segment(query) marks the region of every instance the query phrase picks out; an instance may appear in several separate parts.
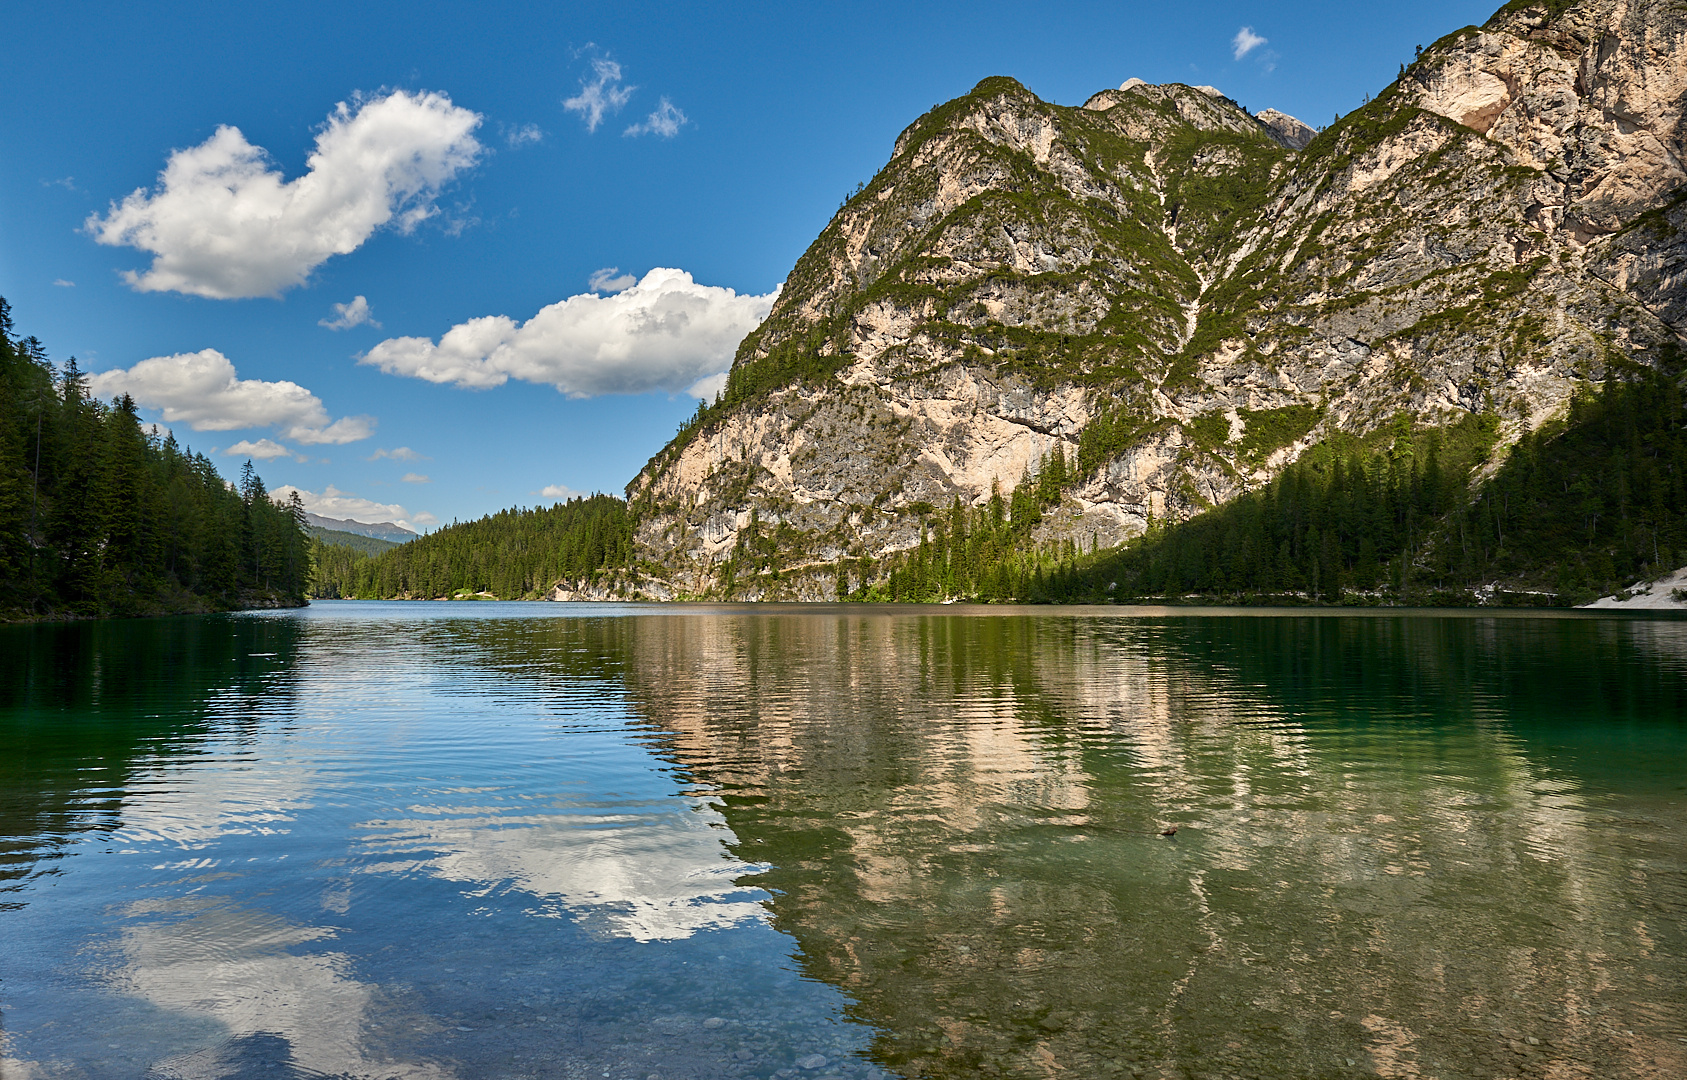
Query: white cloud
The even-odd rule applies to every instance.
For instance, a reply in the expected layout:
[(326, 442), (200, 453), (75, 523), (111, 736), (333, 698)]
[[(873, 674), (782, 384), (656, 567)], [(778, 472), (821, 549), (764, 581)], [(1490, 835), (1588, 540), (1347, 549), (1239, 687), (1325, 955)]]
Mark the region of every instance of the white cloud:
[(685, 393), (705, 401), (712, 401), (724, 391), (728, 380), (729, 372), (721, 372), (698, 380), (685, 389)]
[(1254, 49), (1267, 43), (1268, 39), (1254, 33), (1251, 27), (1244, 26), (1240, 28), (1232, 41), (1233, 56), (1234, 60), (1240, 60)]
[(391, 450), (378, 449), (365, 460), (374, 461), (385, 458), (393, 460), (410, 462), (410, 461), (433, 460), (429, 457), (420, 454), (410, 448), (402, 446)]
[(553, 386), (575, 399), (610, 393), (676, 392), (728, 367), (739, 342), (765, 318), (778, 294), (740, 295), (727, 288), (699, 285), (683, 270), (656, 268), (631, 288), (613, 295), (579, 294), (545, 308), (524, 324), (503, 315), (480, 317), (450, 328), (436, 344), (429, 338), (401, 337), (380, 342), (359, 360), (384, 371), (474, 389), (497, 387), (512, 378)]
[(75, 287), (75, 283), (69, 280), (60, 278), (54, 280), (52, 284), (57, 287)]
[(623, 134), (627, 136), (636, 136), (644, 134), (656, 134), (669, 138), (673, 138), (688, 120), (684, 113), (672, 104), (664, 95), (659, 102), (658, 108), (650, 114), (645, 121), (628, 127)]
[(307, 460), (306, 456), (298, 454), (281, 444), (267, 438), (263, 438), (256, 441), (242, 440), (224, 449), (222, 453), (228, 456), (255, 458), (261, 460), (270, 460), (289, 456), (299, 461)]
[(619, 274), (619, 267), (607, 267), (594, 272), (587, 281), (591, 292), (605, 292), (616, 293), (625, 291), (638, 283), (637, 277), (631, 274)]
[(424, 484), (431, 483), (431, 478), (426, 475), (412, 472), (406, 474), (401, 478), (402, 482), (416, 484)]
[(156, 256), (149, 271), (124, 273), (124, 279), (138, 291), (175, 291), (219, 299), (272, 296), (299, 285), (325, 259), (357, 249), (378, 228), (389, 225), (406, 232), (437, 212), (433, 202), (444, 185), (475, 163), (483, 149), (472, 135), (482, 118), (438, 93), (397, 91), (382, 97), (339, 104), (319, 132), (304, 175), (285, 182), (262, 148), (251, 145), (237, 128), (223, 125), (201, 145), (172, 152), (155, 190), (138, 189), (106, 213), (90, 215), (84, 226), (101, 244), (133, 246)]
[(591, 80), (581, 79), (582, 89), (580, 95), (564, 100), (563, 105), (566, 110), (579, 113), (585, 121), (589, 132), (595, 132), (606, 114), (618, 111), (629, 101), (635, 87), (623, 85), (620, 64), (603, 56), (592, 60), (593, 76)]
[(438, 523), (438, 517), (428, 512), (411, 513), (400, 504), (383, 504), (344, 492), (330, 485), (320, 494), (285, 484), (271, 493), (275, 499), (285, 502), (296, 491), (307, 512), (326, 517), (355, 520), (365, 523), (391, 522), (407, 528)]
[(331, 305), (336, 318), (319, 320), (318, 325), (334, 330), (343, 330), (366, 324), (380, 329), (381, 324), (373, 318), (369, 304), (363, 295), (357, 295), (350, 303), (336, 303)]
[(90, 393), (108, 399), (126, 393), (143, 406), (160, 409), (166, 422), (186, 422), (196, 431), (219, 431), (263, 427), (275, 428), (284, 438), (309, 445), (347, 443), (370, 437), (376, 421), (370, 416), (345, 417), (331, 421), (322, 401), (304, 387), (289, 381), (240, 380), (232, 362), (217, 350), (206, 349), (199, 352), (146, 359), (127, 369), (113, 369), (89, 377)]
[(499, 127), (507, 145), (512, 148), (517, 148), (528, 143), (537, 143), (542, 141), (544, 134), (541, 128), (535, 122), (519, 125), (508, 125), (500, 124)]
[(529, 494), (537, 494), (547, 499), (566, 501), (571, 499), (585, 497), (587, 493), (576, 490), (565, 485), (551, 484), (538, 491)]

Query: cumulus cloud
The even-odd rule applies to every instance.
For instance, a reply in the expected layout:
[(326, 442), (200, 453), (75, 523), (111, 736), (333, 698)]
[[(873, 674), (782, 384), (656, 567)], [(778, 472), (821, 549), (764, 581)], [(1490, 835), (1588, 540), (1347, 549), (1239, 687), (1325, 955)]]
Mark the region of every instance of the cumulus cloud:
[(75, 283), (69, 280), (60, 278), (54, 280), (52, 284), (57, 287), (75, 287)]
[(153, 190), (138, 189), (103, 215), (90, 215), (84, 226), (100, 244), (134, 247), (155, 255), (150, 270), (124, 273), (124, 279), (137, 291), (174, 291), (218, 299), (275, 296), (304, 282), (312, 270), (330, 257), (355, 251), (377, 229), (388, 225), (406, 232), (437, 212), (434, 202), (442, 188), (477, 161), (483, 149), (472, 134), (482, 118), (438, 93), (397, 91), (385, 96), (339, 104), (319, 132), (304, 175), (287, 182), (262, 148), (251, 145), (237, 128), (224, 125), (199, 146), (173, 151)]
[(298, 454), (283, 445), (268, 438), (262, 438), (256, 441), (242, 440), (224, 449), (222, 453), (228, 456), (253, 458), (261, 460), (269, 460), (285, 457), (291, 457), (299, 461), (307, 460), (304, 455)]
[(721, 372), (698, 380), (686, 388), (685, 392), (689, 395), (707, 401), (712, 401), (724, 391), (728, 380), (729, 372)]
[(593, 75), (591, 79), (581, 79), (581, 94), (563, 101), (564, 108), (569, 111), (579, 113), (586, 123), (589, 132), (595, 132), (606, 114), (619, 111), (630, 99), (636, 87), (623, 84), (620, 64), (605, 57), (599, 57), (592, 60)]
[(638, 283), (638, 278), (631, 274), (619, 274), (619, 267), (607, 267), (594, 272), (587, 281), (591, 292), (607, 292), (616, 293), (625, 291)]
[(538, 491), (529, 494), (537, 494), (547, 499), (562, 501), (584, 497), (587, 493), (576, 490), (565, 485), (551, 484)]
[(365, 460), (372, 461), (383, 459), (411, 462), (432, 459), (409, 448), (403, 446), (390, 450), (382, 448), (377, 450)]
[(342, 491), (330, 485), (320, 494), (285, 484), (271, 493), (275, 499), (285, 502), (296, 491), (307, 512), (326, 517), (354, 520), (365, 523), (391, 522), (407, 528), (438, 523), (438, 517), (425, 511), (413, 514), (400, 504), (383, 504)]
[(547, 307), (524, 324), (503, 315), (477, 318), (450, 328), (437, 342), (419, 336), (383, 340), (359, 359), (386, 372), (477, 389), (500, 386), (511, 378), (551, 385), (573, 398), (663, 390), (677, 392), (728, 367), (739, 342), (765, 318), (778, 294), (740, 295), (730, 289), (696, 284), (689, 272), (656, 267), (634, 286), (613, 295), (579, 294)]
[(1240, 28), (1232, 41), (1233, 56), (1234, 60), (1240, 60), (1256, 48), (1267, 43), (1268, 39), (1262, 36), (1255, 34), (1251, 27), (1244, 26)]
[(644, 134), (655, 134), (669, 138), (675, 137), (682, 126), (689, 121), (683, 112), (673, 105), (667, 97), (662, 96), (657, 109), (650, 114), (645, 121), (628, 127), (623, 134), (627, 136), (636, 136)]
[(424, 484), (431, 483), (431, 478), (426, 475), (412, 472), (406, 474), (401, 478), (402, 482), (416, 484)]
[(343, 330), (366, 324), (380, 329), (381, 324), (373, 318), (370, 306), (363, 295), (357, 295), (350, 303), (336, 303), (331, 305), (336, 317), (332, 319), (319, 320), (319, 325), (336, 331)]
[(370, 437), (376, 421), (368, 416), (343, 417), (332, 422), (322, 401), (304, 387), (290, 381), (239, 380), (234, 364), (216, 349), (206, 349), (199, 352), (151, 358), (128, 368), (102, 372), (89, 377), (89, 391), (97, 397), (115, 397), (126, 393), (143, 406), (160, 409), (167, 423), (187, 422), (196, 431), (217, 431), (266, 427), (275, 428), (282, 437), (305, 444), (343, 444)]

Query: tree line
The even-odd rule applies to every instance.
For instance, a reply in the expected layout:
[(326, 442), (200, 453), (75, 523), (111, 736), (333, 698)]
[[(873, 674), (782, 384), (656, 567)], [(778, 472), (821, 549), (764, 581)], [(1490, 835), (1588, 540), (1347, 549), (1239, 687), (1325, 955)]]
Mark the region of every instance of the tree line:
[(1492, 474), (1484, 476), (1496, 425), (1492, 417), (1473, 416), (1447, 428), (1415, 431), (1401, 418), (1388, 445), (1368, 447), (1339, 435), (1314, 448), (1266, 486), (1189, 521), (1158, 529), (1120, 551), (1095, 561), (1072, 587), (1075, 594), (1244, 600), (1277, 597), (1330, 602), (1580, 604), (1674, 569), (1687, 559), (1687, 427), (1678, 372), (1646, 370), (1577, 394), (1562, 419), (1524, 435)]
[(1309, 450), (1268, 484), (1178, 525), (1152, 526), (1144, 537), (1111, 558), (1097, 561), (1086, 584), (1123, 597), (1296, 597), (1335, 603), (1351, 593), (1397, 598), (1446, 591), (1456, 584), (1434, 541), (1442, 517), (1467, 498), (1471, 473), (1490, 454), (1499, 426), (1495, 415), (1471, 415), (1450, 426), (1419, 428), (1404, 413), (1396, 417), (1382, 439), (1363, 440), (1337, 433)]
[(286, 505), (273, 501), (248, 460), (238, 486), (228, 484), (206, 457), (180, 447), (173, 434), (145, 429), (128, 395), (106, 404), (89, 397), (86, 377), (73, 356), (59, 368), (36, 337), (15, 338), (11, 307), (0, 297), (0, 619), (125, 616), (302, 604), (310, 573), (309, 550), (297, 495)]
[(1678, 363), (1659, 370), (1638, 370), (1575, 395), (1565, 417), (1524, 435), (1496, 469), (1490, 461), (1498, 432), (1498, 417), (1479, 413), (1442, 427), (1416, 426), (1406, 414), (1366, 438), (1334, 433), (1260, 488), (1182, 522), (1151, 522), (1145, 534), (1117, 549), (1085, 552), (1074, 540), (1037, 542), (1034, 528), (1067, 479), (1080, 479), (1058, 453), (1016, 489), (1004, 515), (999, 494), (983, 507), (954, 506), (926, 520), (918, 547), (874, 565), (868, 560), (838, 563), (838, 595), (867, 600), (928, 601), (952, 598), (1038, 602), (1100, 602), (1195, 599), (1226, 603), (1280, 602), (1569, 605), (1611, 594), (1636, 581), (1655, 578), (1687, 562), (1687, 417)]
[(456, 522), (431, 534), (372, 556), (343, 545), (316, 543), (316, 571), (311, 583), (311, 595), (323, 598), (397, 599), (401, 598), (431, 599), (484, 593), (504, 600), (544, 596), (557, 582), (580, 582), (607, 570), (628, 567), (633, 563), (633, 524), (626, 501), (598, 493), (544, 508), (513, 508), (469, 522)]
[[(1073, 572), (1085, 553), (1074, 539), (1039, 544), (1033, 535), (1047, 509), (1059, 504), (1068, 485), (1078, 479), (1076, 465), (1058, 445), (1033, 471), (1029, 467), (1008, 497), (994, 484), (990, 500), (979, 506), (966, 506), (956, 497), (945, 511), (929, 514), (922, 523), (920, 540), (916, 548), (878, 562), (871, 559), (838, 560), (835, 591), (840, 598), (868, 601), (929, 602), (962, 597), (984, 602), (1008, 601), (1047, 593), (1050, 579)], [(914, 512), (929, 509), (916, 505)]]
[[(1565, 417), (1523, 437), (1497, 465), (1498, 416), (1475, 413), (1443, 426), (1421, 426), (1405, 413), (1364, 437), (1334, 432), (1263, 486), (1182, 522), (1151, 521), (1145, 534), (1119, 548), (1097, 551), (1095, 540), (1037, 538), (1042, 519), (1089, 470), (1057, 448), (1006, 495), (998, 487), (983, 505), (910, 506), (922, 521), (918, 546), (882, 559), (841, 557), (834, 567), (836, 596), (867, 601), (1097, 602), (1190, 600), (1225, 603), (1580, 603), (1687, 562), (1687, 421), (1677, 363), (1663, 370), (1639, 369), (1575, 396)], [(459, 524), (373, 557), (337, 545), (316, 544), (312, 595), (375, 598), (488, 594), (506, 599), (544, 595), (554, 585), (633, 566), (636, 509), (613, 496), (597, 495), (544, 509), (517, 509)], [(766, 524), (754, 511), (717, 576), (718, 595), (730, 598), (756, 582), (781, 579), (784, 559), (799, 540), (784, 523)]]

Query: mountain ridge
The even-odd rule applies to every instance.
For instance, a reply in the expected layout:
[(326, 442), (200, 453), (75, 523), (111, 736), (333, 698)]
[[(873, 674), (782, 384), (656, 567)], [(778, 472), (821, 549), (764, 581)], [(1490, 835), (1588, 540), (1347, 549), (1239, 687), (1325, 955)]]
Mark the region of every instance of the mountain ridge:
[(419, 534), (392, 523), (383, 522), (367, 523), (350, 519), (336, 519), (307, 512), (305, 518), (308, 525), (331, 532), (348, 533), (353, 535), (399, 543), (403, 543), (417, 538)]
[(830, 599), (839, 560), (876, 560), (917, 545), (933, 509), (958, 500), (975, 508), (1035, 475), (1056, 451), (1077, 461), (1077, 478), (1039, 528), (1041, 537), (1111, 545), (1256, 489), (1327, 434), (1377, 432), (1401, 412), (1430, 427), (1476, 413), (1495, 415), (1502, 446), (1563, 411), (1578, 389), (1658, 362), (1681, 347), (1682, 289), (1683, 13), (1666, 0), (1514, 4), (1433, 44), (1377, 97), (1304, 143), (1201, 88), (1128, 82), (1075, 108), (1043, 103), (1012, 79), (996, 77), (919, 118), (898, 137), (887, 166), (847, 202), (799, 260), (769, 318), (741, 344), (725, 390), (627, 485), (654, 594), (721, 595), (726, 567), (748, 536), (776, 551), (786, 573), (737, 582), (733, 596)]

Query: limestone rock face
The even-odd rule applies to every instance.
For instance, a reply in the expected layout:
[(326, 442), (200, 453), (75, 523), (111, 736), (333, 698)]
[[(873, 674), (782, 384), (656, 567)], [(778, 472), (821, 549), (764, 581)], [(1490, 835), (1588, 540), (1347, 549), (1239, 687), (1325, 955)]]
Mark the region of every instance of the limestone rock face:
[(1275, 109), (1266, 109), (1257, 114), (1257, 119), (1278, 142), (1293, 150), (1303, 150), (1315, 137), (1317, 133), (1315, 129), (1294, 117)]
[(794, 268), (768, 320), (742, 343), (724, 397), (653, 459), (627, 489), (640, 508), (640, 551), (683, 593), (719, 592), (721, 563), (749, 540), (777, 553), (783, 576), (753, 584), (754, 595), (827, 597), (827, 568), (841, 555), (879, 557), (917, 544), (923, 519), (957, 498), (975, 506), (1011, 489), (1058, 447), (1081, 475), (1042, 529), (1105, 545), (1136, 535), (1151, 518), (1185, 518), (1262, 482), (1329, 431), (1371, 432), (1403, 410), (1437, 424), (1474, 410), (1498, 412), (1511, 436), (1559, 411), (1577, 386), (1678, 348), (1687, 307), (1683, 124), (1687, 11), (1673, 0), (1589, 0), (1574, 7), (1509, 5), (1484, 26), (1453, 33), (1425, 51), (1398, 82), (1321, 134), (1275, 110), (1253, 116), (1212, 89), (1131, 81), (1071, 109), (1040, 101), (1011, 79), (992, 79), (920, 118), (899, 137), (886, 167), (843, 207)]

